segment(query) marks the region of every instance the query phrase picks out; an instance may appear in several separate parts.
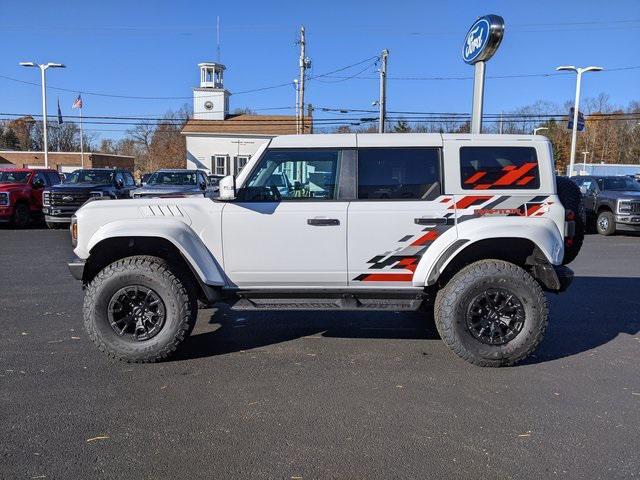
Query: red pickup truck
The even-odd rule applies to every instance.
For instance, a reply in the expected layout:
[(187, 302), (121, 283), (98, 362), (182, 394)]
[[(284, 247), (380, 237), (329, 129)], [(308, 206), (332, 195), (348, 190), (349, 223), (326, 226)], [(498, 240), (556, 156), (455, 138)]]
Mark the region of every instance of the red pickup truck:
[(10, 223), (21, 228), (27, 226), (33, 218), (42, 218), (42, 193), (46, 187), (60, 183), (61, 179), (57, 171), (49, 169), (40, 169), (21, 168), (17, 169), (0, 169), (0, 223)]

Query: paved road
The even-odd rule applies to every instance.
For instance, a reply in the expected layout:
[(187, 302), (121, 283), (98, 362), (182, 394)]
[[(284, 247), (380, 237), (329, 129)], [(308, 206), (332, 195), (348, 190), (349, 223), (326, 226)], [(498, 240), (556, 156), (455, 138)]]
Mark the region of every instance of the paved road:
[(0, 231), (0, 477), (9, 479), (140, 478), (284, 478), (621, 478), (640, 477), (640, 237), (588, 237), (583, 253), (573, 265), (578, 277), (569, 293), (552, 299), (551, 324), (541, 349), (524, 365), (506, 369), (480, 369), (455, 358), (438, 339), (432, 321), (419, 314), (234, 313), (227, 310), (201, 310), (198, 325), (179, 358), (156, 365), (128, 365), (109, 360), (89, 342), (81, 326), (81, 290), (69, 276), (64, 263), (70, 253), (66, 231)]

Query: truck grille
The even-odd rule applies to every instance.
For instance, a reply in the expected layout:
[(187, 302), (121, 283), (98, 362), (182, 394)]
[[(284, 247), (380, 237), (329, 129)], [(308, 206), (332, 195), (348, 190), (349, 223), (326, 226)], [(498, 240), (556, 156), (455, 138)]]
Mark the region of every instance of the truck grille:
[(50, 206), (80, 206), (84, 204), (90, 197), (90, 192), (64, 192), (50, 191)]
[(640, 214), (640, 202), (630, 202), (630, 213), (635, 214)]
[(6, 192), (0, 192), (0, 206), (5, 206), (9, 205), (9, 194)]

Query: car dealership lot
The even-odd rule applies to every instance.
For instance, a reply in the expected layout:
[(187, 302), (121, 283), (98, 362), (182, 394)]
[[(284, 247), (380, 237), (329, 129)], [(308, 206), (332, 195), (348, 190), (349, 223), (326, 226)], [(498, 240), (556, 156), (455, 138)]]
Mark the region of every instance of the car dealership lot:
[(640, 475), (640, 366), (640, 236), (587, 237), (585, 247), (573, 266), (577, 278), (567, 295), (551, 297), (551, 319), (547, 336), (538, 351), (520, 367), (482, 370), (455, 357), (439, 339), (430, 317), (420, 313), (233, 312), (227, 309), (201, 311), (196, 329), (177, 358), (160, 364), (130, 365), (111, 361), (89, 342), (81, 325), (81, 285), (69, 276), (65, 263), (72, 253), (66, 231), (0, 229), (0, 434), (0, 478), (369, 478), (373, 477), (540, 478), (627, 478)]

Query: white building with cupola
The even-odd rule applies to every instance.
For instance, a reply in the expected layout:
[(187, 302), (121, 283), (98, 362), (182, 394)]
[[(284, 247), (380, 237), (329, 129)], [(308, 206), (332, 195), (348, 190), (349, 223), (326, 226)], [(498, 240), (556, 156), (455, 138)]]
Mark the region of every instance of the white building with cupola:
[(199, 64), (199, 86), (193, 89), (193, 118), (186, 123), (181, 132), (186, 138), (187, 159), (186, 164), (187, 168), (198, 168), (207, 170), (213, 174), (222, 175), (237, 174), (261, 145), (274, 136), (296, 133), (296, 118), (292, 115), (260, 115), (240, 113), (236, 114), (229, 113), (231, 92), (225, 88), (224, 81), (225, 66), (219, 63), (206, 62)]

